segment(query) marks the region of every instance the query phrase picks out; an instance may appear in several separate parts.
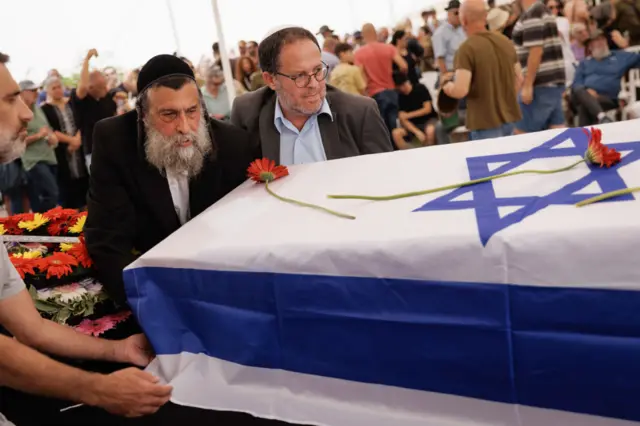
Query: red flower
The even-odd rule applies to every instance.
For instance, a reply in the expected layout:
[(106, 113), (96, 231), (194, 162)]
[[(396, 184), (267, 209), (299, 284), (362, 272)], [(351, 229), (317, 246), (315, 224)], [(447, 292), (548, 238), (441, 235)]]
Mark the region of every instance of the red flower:
[(69, 227), (69, 222), (65, 221), (55, 221), (48, 226), (48, 231), (49, 235), (53, 236), (66, 235)]
[(601, 142), (602, 134), (602, 130), (595, 128), (591, 128), (590, 132), (583, 128), (583, 130), (589, 138), (588, 148), (585, 154), (585, 160), (589, 163), (595, 165), (610, 167), (621, 161), (621, 154), (614, 149), (608, 147)]
[(58, 206), (43, 214), (43, 216), (51, 221), (61, 220), (67, 220), (74, 216), (78, 214), (78, 211), (74, 209), (65, 209), (59, 206)]
[(256, 182), (270, 182), (288, 175), (288, 170), (286, 166), (280, 165), (276, 166), (274, 161), (267, 158), (263, 158), (252, 161), (247, 171), (248, 177)]
[(42, 259), (31, 259), (19, 257), (10, 256), (10, 260), (22, 279), (24, 279), (26, 274), (35, 275), (36, 273), (34, 269), (37, 265), (37, 261)]
[(8, 235), (20, 235), (24, 232), (23, 231), (18, 225), (18, 221), (16, 220), (12, 217), (6, 217), (8, 218), (4, 218), (0, 219), (0, 224), (3, 224), (5, 229), (5, 234)]
[(33, 213), (25, 213), (21, 214), (16, 214), (10, 217), (9, 218), (9, 219), (14, 221), (18, 223), (22, 221), (28, 222), (26, 221), (33, 221), (34, 219), (35, 214)]
[(66, 251), (66, 253), (73, 256), (82, 266), (86, 268), (90, 268), (93, 264), (92, 260), (89, 255), (83, 236), (79, 237), (80, 243), (74, 244), (72, 248)]
[(74, 257), (66, 253), (57, 252), (49, 256), (40, 259), (36, 259), (36, 265), (39, 270), (44, 273), (46, 272), (46, 279), (49, 279), (53, 276), (60, 278), (72, 273), (72, 266), (78, 266), (78, 260)]

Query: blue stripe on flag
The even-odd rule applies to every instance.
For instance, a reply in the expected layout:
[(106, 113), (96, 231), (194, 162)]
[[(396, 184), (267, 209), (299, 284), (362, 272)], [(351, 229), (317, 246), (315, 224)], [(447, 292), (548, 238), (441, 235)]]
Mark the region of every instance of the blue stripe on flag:
[(515, 286), (510, 285), (261, 273), (231, 272), (165, 268), (139, 268), (125, 271), (129, 302), (158, 354), (198, 353), (249, 366), (278, 369), (361, 382), (379, 384), (640, 421), (640, 405), (634, 400), (640, 389), (640, 292), (612, 290)]

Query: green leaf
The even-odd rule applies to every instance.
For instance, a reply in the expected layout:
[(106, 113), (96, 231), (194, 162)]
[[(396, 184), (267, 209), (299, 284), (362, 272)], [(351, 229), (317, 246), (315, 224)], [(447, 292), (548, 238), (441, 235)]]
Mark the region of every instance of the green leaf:
[(48, 304), (41, 301), (35, 301), (35, 306), (38, 311), (43, 312), (49, 314), (54, 314), (60, 311), (59, 307)]
[(56, 322), (57, 322), (64, 325), (71, 315), (71, 313), (68, 308), (62, 308), (54, 317)]
[(31, 297), (34, 301), (37, 300), (37, 292), (36, 288), (32, 285), (30, 285), (28, 290)]

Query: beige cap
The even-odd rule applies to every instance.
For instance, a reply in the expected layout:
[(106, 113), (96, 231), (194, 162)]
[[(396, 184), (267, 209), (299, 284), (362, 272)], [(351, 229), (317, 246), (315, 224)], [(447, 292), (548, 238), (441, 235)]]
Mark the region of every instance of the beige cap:
[(509, 13), (499, 8), (493, 8), (488, 12), (487, 17), (487, 23), (491, 31), (499, 30), (503, 28), (506, 24), (509, 18)]

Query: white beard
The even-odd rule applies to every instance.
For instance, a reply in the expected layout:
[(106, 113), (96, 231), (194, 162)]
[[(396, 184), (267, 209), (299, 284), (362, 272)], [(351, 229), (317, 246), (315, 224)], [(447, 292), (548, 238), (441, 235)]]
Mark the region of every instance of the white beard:
[[(196, 176), (201, 172), (206, 156), (212, 151), (212, 144), (204, 115), (202, 115), (199, 126), (197, 131), (182, 135), (165, 136), (158, 132), (145, 118), (144, 125), (146, 134), (145, 149), (147, 160), (153, 165), (161, 171), (174, 174), (186, 173), (189, 178)], [(180, 143), (189, 139), (192, 145), (184, 147), (180, 146)]]
[(7, 130), (0, 130), (0, 163), (3, 164), (11, 163), (22, 155), (26, 149), (26, 145), (23, 138)]

